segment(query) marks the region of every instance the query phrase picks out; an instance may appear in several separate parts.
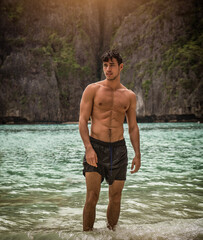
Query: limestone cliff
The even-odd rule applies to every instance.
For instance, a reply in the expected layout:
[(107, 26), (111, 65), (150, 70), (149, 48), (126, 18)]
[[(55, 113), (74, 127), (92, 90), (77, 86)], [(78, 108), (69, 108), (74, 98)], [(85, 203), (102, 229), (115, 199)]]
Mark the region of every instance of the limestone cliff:
[(0, 116), (13, 116), (27, 119), (29, 121), (44, 121), (48, 122), (53, 121), (73, 121), (78, 119), (79, 104), (82, 92), (87, 84), (98, 79), (97, 67), (98, 63), (98, 39), (100, 39), (99, 15), (97, 3), (93, 0), (77, 1), (71, 1), (59, 0), (51, 1), (39, 0), (9, 1), (5, 0), (1, 7), (1, 69)]
[(126, 60), (126, 66), (122, 77), (125, 85), (133, 90), (137, 94), (138, 100), (138, 108), (137, 110), (138, 116), (156, 116), (161, 119), (161, 116), (172, 115), (188, 115), (193, 114), (198, 117), (202, 116), (201, 106), (202, 106), (203, 83), (202, 79), (203, 75), (203, 28), (202, 7), (199, 1), (160, 1), (151, 1), (137, 9), (126, 17), (117, 31), (112, 42), (113, 45), (120, 48)]
[(145, 118), (153, 120), (171, 119), (167, 116), (190, 116), (197, 119), (201, 117), (202, 94), (202, 76), (203, 54), (202, 45), (203, 41), (202, 28), (203, 21), (201, 1), (193, 0), (168, 0), (164, 1), (158, 0), (145, 0), (133, 1), (111, 0), (107, 3), (101, 0), (2, 0), (0, 6), (0, 122), (53, 122), (78, 121), (79, 105), (82, 93), (87, 84), (100, 80), (102, 75), (100, 57), (101, 53), (108, 48), (118, 47), (124, 58), (125, 66), (122, 76), (122, 82), (136, 93), (138, 99), (137, 114), (140, 119)]

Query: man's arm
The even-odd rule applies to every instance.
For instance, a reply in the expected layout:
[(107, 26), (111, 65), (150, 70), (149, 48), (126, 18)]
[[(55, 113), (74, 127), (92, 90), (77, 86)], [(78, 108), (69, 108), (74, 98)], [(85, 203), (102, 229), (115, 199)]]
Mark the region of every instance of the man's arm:
[(136, 97), (134, 93), (132, 91), (130, 94), (130, 104), (129, 108), (126, 113), (127, 117), (128, 126), (129, 130), (130, 139), (135, 152), (135, 156), (133, 159), (131, 169), (131, 173), (134, 173), (138, 171), (141, 165), (141, 161), (140, 146), (140, 142), (139, 129), (137, 124), (136, 115)]
[(94, 95), (95, 90), (93, 85), (89, 85), (85, 90), (83, 93), (83, 94), (80, 105), (80, 111), (79, 124), (79, 128), (80, 134), (84, 144), (86, 151), (86, 159), (87, 163), (93, 166), (97, 167), (97, 156), (90, 142), (89, 135), (88, 122), (92, 111)]

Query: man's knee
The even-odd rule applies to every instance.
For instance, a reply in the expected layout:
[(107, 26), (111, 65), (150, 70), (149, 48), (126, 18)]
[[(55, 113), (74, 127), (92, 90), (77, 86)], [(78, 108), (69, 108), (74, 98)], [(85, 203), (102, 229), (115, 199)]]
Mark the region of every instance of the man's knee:
[(86, 201), (86, 205), (90, 206), (91, 207), (95, 207), (98, 201), (99, 195), (97, 192), (92, 191), (88, 193), (87, 196)]
[(122, 193), (119, 191), (120, 192), (115, 192), (110, 194), (109, 197), (109, 199), (112, 204), (120, 204), (121, 198)]

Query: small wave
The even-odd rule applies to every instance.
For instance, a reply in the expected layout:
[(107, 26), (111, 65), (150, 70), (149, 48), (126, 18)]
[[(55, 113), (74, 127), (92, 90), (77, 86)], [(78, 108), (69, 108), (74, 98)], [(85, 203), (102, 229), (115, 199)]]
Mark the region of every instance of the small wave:
[(48, 229), (41, 229), (37, 231), (31, 231), (27, 233), (20, 233), (0, 234), (0, 240), (19, 240), (17, 239), (25, 240), (47, 240), (45, 239), (54, 240), (104, 240), (167, 240), (201, 240), (203, 236), (203, 219), (183, 219), (181, 220), (175, 220), (150, 224), (123, 225), (117, 227), (116, 231), (112, 231), (108, 230), (105, 226), (105, 222), (100, 222), (96, 224), (96, 229), (92, 232), (87, 232), (77, 231), (76, 228), (67, 230), (63, 229)]

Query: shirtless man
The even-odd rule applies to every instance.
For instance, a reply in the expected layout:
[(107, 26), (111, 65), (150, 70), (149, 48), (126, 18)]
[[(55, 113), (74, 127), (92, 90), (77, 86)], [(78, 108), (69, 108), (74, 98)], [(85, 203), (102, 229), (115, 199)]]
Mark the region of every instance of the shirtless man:
[[(135, 173), (139, 170), (141, 163), (139, 136), (139, 131), (136, 119), (136, 98), (135, 94), (120, 83), (120, 73), (123, 68), (122, 58), (116, 50), (105, 52), (102, 57), (103, 65), (103, 71), (107, 79), (88, 85), (83, 94), (81, 101), (80, 108), (79, 130), (86, 150), (83, 164), (84, 168), (83, 173), (86, 178), (86, 186), (87, 190), (86, 197), (86, 201), (83, 212), (83, 231), (93, 230), (95, 218), (96, 206), (99, 196), (101, 184), (104, 178), (109, 184), (109, 203), (107, 211), (107, 225), (109, 229), (114, 229), (118, 221), (120, 210), (121, 195), (126, 177), (127, 165), (128, 161), (127, 156), (127, 151), (123, 134), (124, 131), (123, 126), (125, 116), (127, 117), (130, 139), (135, 152), (135, 156), (132, 161), (131, 169), (131, 173)], [(89, 136), (88, 121), (91, 116), (91, 132)]]

